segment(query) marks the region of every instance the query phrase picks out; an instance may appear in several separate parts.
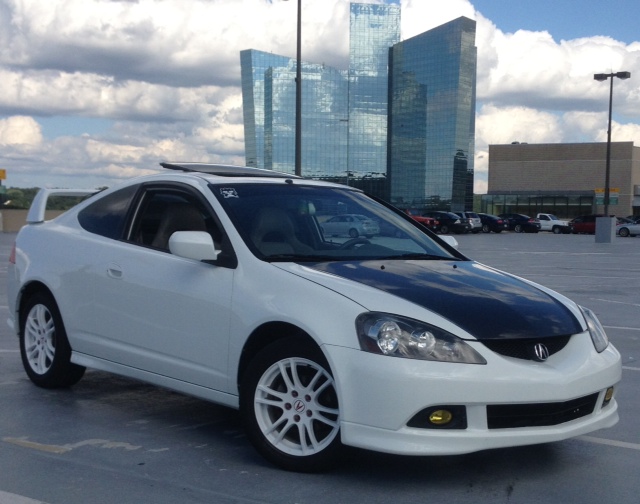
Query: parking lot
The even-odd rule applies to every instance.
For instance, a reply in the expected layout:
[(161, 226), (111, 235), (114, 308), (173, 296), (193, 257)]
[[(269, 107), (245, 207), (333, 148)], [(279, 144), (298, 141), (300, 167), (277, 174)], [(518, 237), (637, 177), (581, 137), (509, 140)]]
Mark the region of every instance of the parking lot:
[(612, 244), (597, 244), (591, 235), (518, 234), (514, 233), (455, 235), (461, 251), (472, 258), (550, 287), (595, 311), (623, 358), (623, 380), (617, 391), (621, 420), (615, 427), (559, 443), (490, 451), (454, 457), (401, 457), (356, 450), (349, 451), (342, 464), (329, 473), (316, 475), (288, 473), (268, 465), (248, 444), (235, 411), (138, 382), (91, 370), (72, 390), (43, 390), (31, 385), (21, 367), (17, 340), (7, 327), (6, 266), (14, 234), (0, 234), (0, 348), (0, 504), (25, 504), (42, 501), (50, 504), (207, 503), (417, 503), (445, 501), (455, 503), (640, 503), (640, 393), (640, 238), (616, 238)]

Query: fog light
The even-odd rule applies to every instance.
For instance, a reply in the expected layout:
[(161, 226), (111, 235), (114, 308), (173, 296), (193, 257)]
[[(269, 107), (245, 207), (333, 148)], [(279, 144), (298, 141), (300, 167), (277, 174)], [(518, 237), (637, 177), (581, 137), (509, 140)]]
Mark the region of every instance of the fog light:
[(602, 405), (603, 408), (609, 404), (613, 397), (614, 393), (614, 387), (609, 387), (606, 391)]
[(426, 429), (443, 429), (447, 430), (458, 429), (467, 429), (467, 418), (466, 407), (462, 405), (443, 405), (441, 404), (428, 407), (418, 412), (411, 418), (407, 424), (408, 427)]
[(440, 426), (446, 425), (453, 420), (453, 415), (450, 411), (441, 409), (432, 412), (429, 416), (429, 422), (435, 425)]

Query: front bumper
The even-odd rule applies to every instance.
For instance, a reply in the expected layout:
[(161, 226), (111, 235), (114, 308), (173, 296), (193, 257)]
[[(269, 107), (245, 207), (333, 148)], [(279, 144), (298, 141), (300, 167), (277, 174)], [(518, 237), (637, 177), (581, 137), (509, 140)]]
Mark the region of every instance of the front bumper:
[[(594, 351), (588, 332), (574, 336), (565, 349), (542, 363), (504, 357), (494, 354), (478, 343), (471, 344), (487, 358), (488, 365), (457, 364), (421, 361), (376, 355), (362, 351), (338, 347), (326, 348), (340, 395), (342, 442), (348, 445), (389, 453), (416, 455), (447, 455), (467, 453), (487, 449), (558, 441), (615, 425), (618, 420), (617, 404), (614, 397), (603, 407), (605, 393), (608, 387), (615, 386), (621, 379), (620, 355), (611, 345), (601, 355)], [(596, 394), (594, 409), (583, 416), (553, 425), (500, 428), (489, 428), (488, 406), (531, 405), (568, 402)], [(442, 405), (462, 406), (466, 416), (465, 429), (422, 428), (407, 426), (413, 417), (427, 408)]]

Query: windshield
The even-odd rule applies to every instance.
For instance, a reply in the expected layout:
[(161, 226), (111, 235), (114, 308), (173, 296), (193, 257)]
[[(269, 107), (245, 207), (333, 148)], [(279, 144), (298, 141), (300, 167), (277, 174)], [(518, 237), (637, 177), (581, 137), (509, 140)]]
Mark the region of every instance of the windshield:
[(248, 183), (211, 185), (211, 189), (227, 213), (247, 245), (257, 257), (269, 261), (336, 261), (360, 259), (435, 259), (458, 260), (464, 257), (421, 228), (412, 219), (377, 202), (359, 191), (345, 188), (296, 183)]

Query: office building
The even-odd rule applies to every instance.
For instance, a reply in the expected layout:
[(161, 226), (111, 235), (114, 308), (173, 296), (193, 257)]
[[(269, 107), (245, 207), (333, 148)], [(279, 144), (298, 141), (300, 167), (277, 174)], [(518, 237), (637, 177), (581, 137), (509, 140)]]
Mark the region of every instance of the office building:
[[(489, 145), (489, 173), (487, 194), (482, 196), (482, 211), (495, 214), (504, 213), (520, 213), (532, 216), (540, 212), (551, 213), (563, 218), (571, 218), (581, 215), (602, 213), (604, 209), (604, 196), (607, 143), (528, 144)], [(633, 142), (611, 142), (610, 181), (610, 198), (609, 213), (616, 216), (640, 215), (640, 147), (634, 146)]]
[(473, 208), (473, 171), (475, 128), (475, 82), (476, 70), (475, 21), (462, 17), (446, 24), (395, 45), (391, 52), (391, 85), (389, 173), (391, 183), (390, 199), (396, 205), (461, 211)]
[(388, 169), (387, 164), (389, 73), (389, 49), (401, 40), (400, 27), (400, 7), (396, 5), (351, 4), (350, 14), (349, 95), (349, 133), (348, 160), (350, 175), (357, 179), (386, 177)]
[[(473, 188), (473, 158), (476, 68), (475, 21), (461, 18), (406, 41), (400, 41), (400, 5), (351, 4), (349, 66), (345, 71), (318, 64), (302, 62), (302, 176), (333, 180), (359, 187), (405, 207), (463, 210), (472, 208)], [(241, 52), (243, 102), (245, 125), (246, 160), (248, 165), (294, 173), (295, 137), (295, 82), (296, 60), (251, 49)]]

